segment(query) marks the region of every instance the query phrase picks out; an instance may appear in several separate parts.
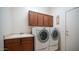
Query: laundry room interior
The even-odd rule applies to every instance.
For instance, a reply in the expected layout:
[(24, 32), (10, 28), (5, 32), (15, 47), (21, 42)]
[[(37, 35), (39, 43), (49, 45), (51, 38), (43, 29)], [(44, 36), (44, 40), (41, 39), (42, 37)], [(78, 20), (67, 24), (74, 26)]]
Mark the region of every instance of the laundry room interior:
[(79, 20), (79, 8), (77, 7), (0, 7), (0, 51), (79, 51), (79, 28), (78, 24)]

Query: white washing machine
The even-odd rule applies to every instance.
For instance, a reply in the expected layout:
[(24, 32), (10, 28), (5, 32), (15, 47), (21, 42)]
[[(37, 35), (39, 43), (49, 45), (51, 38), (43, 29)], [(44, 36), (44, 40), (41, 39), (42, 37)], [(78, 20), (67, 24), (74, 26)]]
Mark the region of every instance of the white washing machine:
[(39, 27), (35, 27), (33, 28), (32, 29), (32, 35), (33, 33), (35, 37), (34, 41), (35, 43), (34, 42), (35, 48), (34, 46), (35, 51), (48, 51), (49, 39), (49, 28)]
[(59, 45), (58, 46), (59, 42), (59, 38), (60, 40), (59, 35), (59, 34), (58, 30), (54, 27), (50, 27), (50, 31), (49, 38), (50, 36), (49, 43), (49, 51), (53, 51), (57, 50)]

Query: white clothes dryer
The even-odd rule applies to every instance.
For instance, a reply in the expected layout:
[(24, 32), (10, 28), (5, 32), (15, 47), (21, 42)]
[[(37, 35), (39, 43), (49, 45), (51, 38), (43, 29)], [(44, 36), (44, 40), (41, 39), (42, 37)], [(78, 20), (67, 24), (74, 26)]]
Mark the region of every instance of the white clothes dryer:
[(33, 38), (35, 38), (34, 41), (35, 42), (34, 44), (35, 48), (34, 46), (36, 52), (37, 51), (48, 51), (49, 39), (49, 32), (48, 28), (40, 27), (35, 27), (33, 28), (32, 29), (32, 35), (33, 33), (35, 37)]
[(58, 30), (54, 27), (51, 27), (50, 29), (50, 33), (49, 37), (50, 35), (49, 44), (49, 51), (54, 51), (58, 49), (59, 38), (59, 34)]

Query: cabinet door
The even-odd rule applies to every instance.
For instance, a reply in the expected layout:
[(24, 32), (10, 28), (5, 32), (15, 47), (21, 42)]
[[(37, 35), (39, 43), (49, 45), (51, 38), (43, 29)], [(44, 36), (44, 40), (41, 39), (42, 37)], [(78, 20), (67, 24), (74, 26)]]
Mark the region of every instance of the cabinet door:
[(44, 16), (44, 26), (52, 26), (53, 22), (52, 19), (53, 21), (52, 16), (46, 15), (45, 15)]
[(53, 17), (52, 16), (48, 16), (48, 26), (53, 26)]
[(44, 26), (48, 26), (49, 25), (48, 23), (49, 19), (48, 21), (48, 16), (46, 15), (44, 15)]
[(33, 26), (37, 26), (37, 13), (35, 12), (29, 11), (29, 25)]
[(5, 40), (4, 41), (4, 50), (7, 51), (5, 50), (10, 51), (20, 51), (20, 40), (18, 39), (7, 39)]
[(25, 51), (33, 51), (34, 47), (33, 49), (34, 45), (33, 47), (33, 38), (31, 37), (27, 38), (22, 38), (22, 44), (21, 44), (24, 52)]
[(43, 16), (45, 15), (38, 13), (38, 26), (43, 26)]

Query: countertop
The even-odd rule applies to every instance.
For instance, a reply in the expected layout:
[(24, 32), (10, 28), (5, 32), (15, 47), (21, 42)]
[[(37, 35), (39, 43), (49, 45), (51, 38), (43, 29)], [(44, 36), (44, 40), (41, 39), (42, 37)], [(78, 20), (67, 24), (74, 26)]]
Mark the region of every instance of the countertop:
[(32, 34), (12, 34), (14, 35), (9, 35), (4, 37), (4, 39), (10, 39), (19, 38), (30, 37), (34, 37), (34, 35)]

